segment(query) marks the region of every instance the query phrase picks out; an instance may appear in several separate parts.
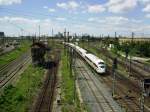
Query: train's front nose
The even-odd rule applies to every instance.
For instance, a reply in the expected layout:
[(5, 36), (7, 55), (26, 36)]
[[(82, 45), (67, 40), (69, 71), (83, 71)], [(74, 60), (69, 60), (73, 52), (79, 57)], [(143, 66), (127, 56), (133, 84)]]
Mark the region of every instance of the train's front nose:
[(106, 70), (105, 66), (100, 66), (97, 70), (98, 73), (105, 73), (106, 71)]

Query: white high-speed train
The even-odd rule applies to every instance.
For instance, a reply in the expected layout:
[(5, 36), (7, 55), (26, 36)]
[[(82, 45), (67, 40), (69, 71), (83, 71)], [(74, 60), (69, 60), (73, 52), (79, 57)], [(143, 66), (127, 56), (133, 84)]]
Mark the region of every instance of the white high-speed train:
[(89, 53), (84, 49), (71, 43), (65, 43), (63, 44), (67, 45), (75, 50), (76, 50), (76, 52), (80, 54), (82, 58), (83, 57), (86, 61), (97, 73), (104, 74), (106, 71), (106, 67), (105, 62), (101, 59), (100, 59), (96, 56), (90, 53)]

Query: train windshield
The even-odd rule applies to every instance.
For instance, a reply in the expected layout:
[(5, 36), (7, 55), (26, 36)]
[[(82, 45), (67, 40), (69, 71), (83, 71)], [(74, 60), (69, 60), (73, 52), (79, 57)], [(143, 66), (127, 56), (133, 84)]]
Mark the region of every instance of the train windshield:
[(105, 68), (105, 66), (100, 66), (101, 68)]

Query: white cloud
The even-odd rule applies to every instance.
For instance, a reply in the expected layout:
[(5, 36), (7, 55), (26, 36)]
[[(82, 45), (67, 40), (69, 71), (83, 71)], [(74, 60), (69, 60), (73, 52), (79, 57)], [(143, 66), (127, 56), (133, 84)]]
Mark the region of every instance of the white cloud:
[(97, 5), (99, 4), (95, 5), (89, 5), (88, 8), (88, 12), (93, 13), (97, 13), (104, 12), (105, 11), (105, 7), (104, 7), (101, 5)]
[(66, 18), (61, 17), (57, 17), (59, 18), (56, 18), (56, 20), (61, 21), (66, 21)]
[(5, 22), (12, 23), (10, 22), (15, 23), (20, 23), (24, 24), (28, 23), (29, 24), (30, 23), (35, 24), (41, 21), (37, 19), (31, 19), (20, 17), (10, 17), (6, 16), (1, 18), (0, 17), (0, 22)]
[(119, 16), (109, 16), (104, 18), (94, 17), (88, 18), (88, 22), (92, 22), (93, 23), (94, 22), (106, 24), (113, 25), (122, 25), (123, 26), (128, 23), (128, 24), (133, 23), (137, 24), (138, 22), (138, 24), (144, 22), (141, 20), (136, 19), (132, 18), (134, 19), (129, 19), (125, 17)]
[[(20, 17), (9, 17), (5, 16), (7, 17), (0, 17), (0, 29), (6, 33), (6, 35), (11, 35), (15, 34), (16, 35), (21, 34), (20, 29), (17, 27), (15, 26), (19, 26), (26, 30), (25, 31), (24, 34), (28, 35), (29, 33), (32, 34), (38, 33), (38, 27), (40, 24), (41, 28), (41, 35), (49, 33), (50, 36), (50, 34), (49, 29), (53, 27), (53, 28), (55, 31), (56, 32), (60, 31), (61, 33), (65, 28), (69, 29), (69, 31), (80, 33), (86, 33), (99, 35), (100, 32), (108, 35), (108, 33), (110, 34), (114, 34), (115, 31), (119, 33), (125, 33), (127, 34), (133, 31), (138, 32), (145, 32), (143, 33), (149, 32), (150, 25), (146, 24), (142, 24), (144, 23), (140, 21), (142, 20), (134, 19), (129, 19), (125, 17), (121, 16), (117, 16), (99, 17), (92, 17), (88, 19), (86, 19), (90, 22), (85, 21), (81, 21), (74, 23), (68, 24), (66, 20), (68, 20), (67, 19), (63, 17), (59, 17), (51, 20), (52, 19), (35, 19)], [(71, 28), (70, 25), (70, 24), (71, 24)], [(12, 23), (14, 24), (11, 24)]]
[(50, 8), (47, 6), (43, 6), (44, 9), (48, 9), (49, 12), (55, 12), (56, 10), (57, 9), (51, 8)]
[(98, 19), (96, 18), (88, 18), (88, 21), (91, 22), (96, 21)]
[(135, 23), (139, 23), (144, 22), (142, 20), (132, 19), (131, 18), (131, 22)]
[(43, 6), (44, 9), (48, 9), (48, 6)]
[(145, 18), (146, 16), (146, 18), (150, 18), (150, 14), (146, 14)]
[(59, 7), (65, 9), (74, 10), (79, 7), (79, 4), (77, 2), (73, 1), (71, 1), (67, 2), (66, 3), (64, 2), (55, 4)]
[(55, 12), (56, 10), (52, 8), (49, 8), (48, 11), (51, 12)]
[(143, 10), (143, 12), (150, 12), (150, 4), (146, 5), (146, 6)]
[(24, 35), (28, 35), (29, 33), (32, 34), (38, 33), (38, 27), (40, 24), (41, 28), (41, 35), (49, 33), (50, 36), (49, 28), (52, 28), (52, 25), (56, 32), (60, 31), (62, 29), (61, 26), (62, 26), (60, 22), (59, 25), (57, 22), (53, 20), (53, 21), (50, 19), (35, 19), (20, 17), (11, 17), (7, 16), (5, 17), (0, 17), (0, 25), (1, 23), (0, 28), (2, 32), (3, 30), (6, 34), (7, 35), (16, 35), (17, 37), (18, 33), (20, 36), (21, 31), (20, 33), (20, 28), (24, 29)]
[(96, 17), (90, 18), (88, 19), (89, 23), (89, 27), (91, 24), (91, 27), (94, 26), (98, 29), (100, 30), (98, 31), (105, 32), (106, 34), (110, 33), (114, 32), (113, 33), (116, 31), (117, 32), (127, 32), (129, 33), (131, 28), (130, 24), (131, 22), (132, 21), (128, 19), (128, 18), (120, 16), (109, 16), (107, 17), (103, 17), (99, 18), (101, 17)]
[(64, 9), (67, 9), (67, 4), (65, 3), (57, 3), (57, 6)]
[(129, 19), (121, 16), (113, 16), (111, 17), (107, 17), (105, 18), (106, 24), (120, 25), (123, 25), (129, 22)]
[(144, 4), (149, 3), (150, 3), (150, 0), (138, 0), (139, 2)]
[(6, 5), (19, 4), (23, 1), (21, 0), (0, 0), (0, 5)]
[(79, 5), (78, 3), (74, 1), (69, 1), (71, 2), (68, 2), (69, 7), (73, 9), (77, 8)]
[(116, 13), (121, 13), (126, 12), (135, 8), (138, 4), (138, 0), (109, 0), (109, 1), (106, 5), (108, 9), (109, 12)]
[(90, 22), (94, 22), (103, 23), (105, 22), (105, 20), (97, 17), (91, 17), (93, 18), (88, 18), (89, 23)]

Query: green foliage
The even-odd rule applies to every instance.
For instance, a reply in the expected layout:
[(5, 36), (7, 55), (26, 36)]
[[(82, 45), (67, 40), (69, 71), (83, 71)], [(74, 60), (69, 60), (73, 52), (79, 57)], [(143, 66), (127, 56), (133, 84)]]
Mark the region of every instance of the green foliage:
[(33, 99), (34, 95), (38, 89), (41, 84), (41, 78), (44, 73), (44, 70), (41, 68), (38, 67), (34, 68), (31, 64), (26, 71), (22, 74), (20, 79), (17, 83), (16, 85), (10, 85), (5, 88), (3, 93), (0, 97), (0, 108), (1, 112), (24, 112), (26, 111), (28, 107), (31, 103)]
[[(64, 104), (62, 108), (62, 111), (65, 112), (73, 112), (71, 111), (77, 112), (81, 112), (81, 110), (79, 104), (79, 99), (78, 99), (76, 94), (76, 99), (74, 104), (74, 77), (72, 76), (70, 76), (70, 71), (68, 66), (69, 64), (68, 58), (65, 54), (65, 52), (63, 52), (62, 55), (62, 61), (61, 63), (62, 67), (61, 65), (62, 80), (63, 84), (62, 82), (62, 93), (63, 97), (62, 102)], [(75, 104), (76, 106), (73, 105)]]
[(74, 91), (73, 84), (74, 84), (72, 76), (71, 78), (69, 72), (70, 74), (70, 72), (68, 68), (68, 67), (67, 63), (68, 65), (67, 55), (66, 57), (63, 53), (62, 60), (62, 66), (63, 64), (61, 71), (62, 69), (62, 74), (63, 86), (62, 84), (63, 88), (63, 91), (65, 96), (64, 97), (64, 102), (66, 102), (70, 104), (74, 103), (73, 102), (73, 89)]
[(124, 52), (125, 52), (126, 49), (128, 49), (131, 55), (135, 55), (145, 57), (150, 57), (150, 42), (132, 42), (134, 43), (128, 42), (129, 43), (125, 42), (120, 46), (121, 49), (120, 50)]

